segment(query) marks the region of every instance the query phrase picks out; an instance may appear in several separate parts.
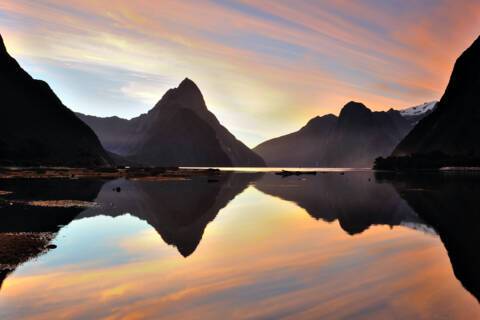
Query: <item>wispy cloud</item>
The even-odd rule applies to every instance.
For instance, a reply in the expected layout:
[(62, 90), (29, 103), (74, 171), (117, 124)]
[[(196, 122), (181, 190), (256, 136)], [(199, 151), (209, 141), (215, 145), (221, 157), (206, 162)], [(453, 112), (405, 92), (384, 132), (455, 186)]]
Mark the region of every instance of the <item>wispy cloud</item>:
[[(46, 59), (64, 67), (66, 63), (88, 66), (91, 77), (106, 83), (111, 81), (101, 68), (117, 69), (117, 97), (128, 97), (125, 107), (115, 108), (119, 101), (109, 99), (110, 93), (106, 91), (96, 114), (116, 114), (129, 117), (147, 111), (168, 88), (176, 86), (185, 76), (194, 79), (203, 91), (208, 105), (237, 136), (252, 146), (264, 139), (294, 130), (315, 115), (339, 111), (342, 105), (353, 99), (362, 101), (374, 109), (406, 106), (440, 97), (455, 59), (477, 35), (480, 25), (480, 4), (470, 1), (418, 1), (387, 2), (375, 0), (357, 1), (331, 0), (319, 2), (250, 0), (230, 1), (114, 1), (61, 1), (47, 0), (39, 1), (5, 0), (0, 5), (0, 25), (10, 51), (22, 62), (29, 62), (33, 74), (52, 83), (52, 87), (62, 87), (43, 68), (35, 68)], [(90, 94), (83, 80), (71, 85), (76, 95), (57, 92), (65, 102), (80, 111), (93, 111), (78, 96)], [(97, 103), (92, 97), (90, 104)]]

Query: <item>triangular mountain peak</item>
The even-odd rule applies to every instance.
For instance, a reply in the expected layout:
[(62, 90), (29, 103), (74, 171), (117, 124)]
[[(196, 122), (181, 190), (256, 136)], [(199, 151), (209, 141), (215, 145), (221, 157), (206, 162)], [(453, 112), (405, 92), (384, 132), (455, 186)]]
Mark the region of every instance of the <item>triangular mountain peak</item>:
[(187, 77), (180, 83), (177, 89), (181, 90), (190, 91), (195, 91), (200, 92), (199, 87), (195, 84), (196, 83)]
[(213, 113), (208, 110), (200, 90), (192, 80), (185, 78), (178, 87), (168, 90), (158, 103), (146, 114), (128, 121), (124, 127), (123, 133), (114, 132), (108, 124), (108, 119), (82, 117), (86, 122), (93, 127), (103, 142), (110, 141), (119, 141), (108, 145), (111, 151), (122, 150), (122, 155), (129, 157), (132, 161), (146, 165), (163, 166), (265, 166), (264, 161), (256, 154), (241, 142), (236, 139), (218, 120)]
[(178, 87), (170, 89), (165, 94), (156, 105), (155, 108), (163, 105), (167, 105), (175, 108), (180, 107), (198, 111), (201, 110), (208, 110), (206, 105), (202, 94), (200, 90), (197, 85), (193, 81), (186, 77), (179, 85)]

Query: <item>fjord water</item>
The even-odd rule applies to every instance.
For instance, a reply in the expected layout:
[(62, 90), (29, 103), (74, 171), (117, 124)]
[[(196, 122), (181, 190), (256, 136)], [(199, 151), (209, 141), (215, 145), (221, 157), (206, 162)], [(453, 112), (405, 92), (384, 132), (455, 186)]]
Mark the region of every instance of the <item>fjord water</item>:
[[(480, 237), (480, 217), (477, 207), (477, 196), (480, 190), (480, 177), (460, 175), (427, 175), (414, 177), (366, 172), (333, 172), (283, 178), (272, 173), (228, 173), (213, 177), (194, 177), (190, 180), (150, 181), (115, 180), (111, 181), (54, 180), (32, 181), (0, 181), (0, 190), (14, 190), (12, 197), (43, 200), (70, 199), (96, 202), (97, 206), (89, 208), (17, 208), (13, 206), (0, 208), (1, 234), (22, 236), (40, 233), (58, 247), (46, 252), (29, 252), (28, 257), (1, 273), (0, 319), (279, 319), (472, 319), (480, 317), (480, 286), (478, 245)], [(12, 246), (20, 257), (29, 248)]]

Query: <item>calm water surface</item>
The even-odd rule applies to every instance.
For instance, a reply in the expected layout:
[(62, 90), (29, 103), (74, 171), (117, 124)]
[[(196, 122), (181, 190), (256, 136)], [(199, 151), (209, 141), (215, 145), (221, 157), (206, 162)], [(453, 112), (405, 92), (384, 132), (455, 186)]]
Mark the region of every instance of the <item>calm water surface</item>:
[[(480, 218), (477, 200), (480, 189), (480, 178), (467, 176), (447, 176), (433, 175), (413, 178), (361, 172), (331, 173), (283, 178), (272, 173), (226, 173), (217, 178), (199, 177), (184, 181), (132, 181), (123, 179), (112, 181), (0, 181), (0, 190), (14, 191), (10, 199), (69, 200), (96, 201), (97, 206), (90, 208), (36, 208), (21, 206), (3, 206), (0, 210), (1, 250), (15, 250), (19, 261), (10, 261), (7, 254), (0, 253), (0, 319), (333, 319), (480, 319), (480, 291), (479, 260)], [(44, 245), (55, 244), (57, 248), (46, 251), (28, 242), (33, 237)]]

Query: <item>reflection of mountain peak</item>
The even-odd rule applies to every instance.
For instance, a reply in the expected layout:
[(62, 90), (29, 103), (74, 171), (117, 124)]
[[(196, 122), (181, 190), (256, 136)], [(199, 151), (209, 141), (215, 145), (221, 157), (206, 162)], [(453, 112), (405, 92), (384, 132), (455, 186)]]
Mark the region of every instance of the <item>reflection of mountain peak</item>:
[[(164, 181), (160, 182), (144, 181), (132, 181), (121, 179), (106, 183), (100, 192), (96, 200), (102, 208), (103, 203), (105, 209), (89, 209), (82, 213), (79, 218), (103, 214), (113, 216), (121, 215), (127, 212), (145, 221), (153, 227), (167, 244), (174, 245), (183, 256), (188, 256), (194, 252), (201, 240), (206, 226), (214, 220), (219, 211), (227, 205), (233, 198), (247, 187), (250, 182), (258, 178), (259, 174), (222, 174), (215, 177), (218, 182), (208, 183), (208, 177), (195, 177), (187, 181)], [(115, 187), (120, 187), (122, 191), (118, 193), (111, 190)]]
[(372, 182), (371, 176), (364, 173), (349, 173), (345, 175), (340, 175), (336, 173), (331, 173), (309, 177), (305, 180), (300, 181), (295, 177), (284, 179), (274, 175), (266, 176), (255, 184), (256, 188), (263, 192), (297, 204), (308, 212), (313, 218), (331, 222), (338, 220), (341, 227), (345, 232), (351, 235), (361, 233), (373, 225), (386, 225), (393, 226), (408, 223), (423, 223), (416, 214), (398, 195), (392, 186)]

